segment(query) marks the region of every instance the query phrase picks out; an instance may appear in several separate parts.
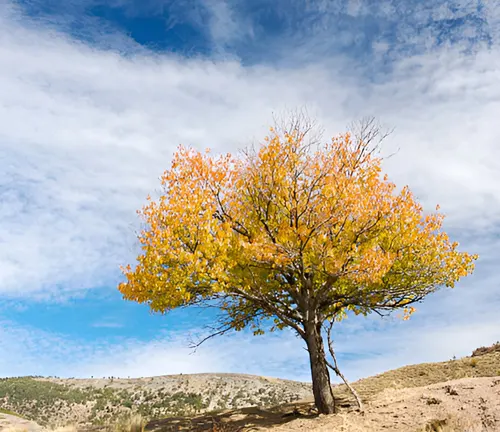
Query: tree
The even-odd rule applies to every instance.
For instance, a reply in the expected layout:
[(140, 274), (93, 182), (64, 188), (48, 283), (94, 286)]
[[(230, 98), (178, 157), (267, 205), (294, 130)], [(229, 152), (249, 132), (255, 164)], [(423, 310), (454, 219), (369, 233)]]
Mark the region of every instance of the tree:
[(444, 216), (438, 212), (425, 214), (406, 185), (398, 193), (381, 168), (381, 158), (376, 156), (380, 135), (372, 120), (362, 122), (361, 127), (322, 143), (315, 132), (314, 125), (301, 115), (294, 115), (289, 123), (272, 128), (258, 149), (248, 149), (238, 156), (229, 154), (216, 156), (180, 146), (169, 168), (160, 179), (164, 191), (156, 201), (150, 197), (140, 213), (146, 226), (138, 236), (142, 249), (134, 269), (129, 265), (122, 268), (127, 280), (118, 287), (126, 299), (149, 304), (151, 310), (163, 313), (175, 308), (198, 304), (218, 307), (222, 315), (213, 335), (249, 327), (260, 335), (271, 321), (270, 330), (292, 328), (305, 342), (309, 355), (315, 403), (320, 413), (334, 413), (335, 409), (328, 366), (340, 375), (329, 336), (328, 341), (334, 364), (327, 360), (323, 337), (324, 328), (340, 321), (349, 313), (367, 315), (371, 313), (386, 314), (401, 308), (406, 319), (414, 310), (412, 305), (442, 286), (453, 287), (460, 278), (472, 273), (477, 256), (457, 251), (457, 245), (441, 229)]

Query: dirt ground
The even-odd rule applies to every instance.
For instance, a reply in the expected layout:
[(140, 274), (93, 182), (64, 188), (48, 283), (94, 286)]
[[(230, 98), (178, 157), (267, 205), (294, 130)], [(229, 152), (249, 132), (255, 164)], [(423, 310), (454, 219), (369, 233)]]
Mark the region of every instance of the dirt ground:
[(417, 388), (385, 390), (377, 395), (367, 404), (363, 415), (347, 407), (341, 408), (338, 414), (330, 416), (318, 416), (311, 413), (311, 403), (301, 403), (289, 404), (280, 411), (269, 411), (252, 408), (230, 411), (213, 417), (205, 416), (189, 419), (168, 419), (148, 424), (147, 430), (162, 432), (191, 431), (250, 432), (250, 431), (295, 432), (309, 431), (314, 432), (388, 432), (489, 432), (500, 431), (500, 378), (466, 378)]
[(29, 421), (13, 415), (0, 413), (0, 431), (4, 432), (11, 430), (24, 430), (28, 432), (42, 432), (43, 428), (35, 422)]
[(500, 377), (496, 378), (476, 378), (462, 379), (434, 385), (418, 388), (385, 391), (380, 394), (368, 405), (364, 416), (354, 412), (343, 413), (337, 416), (320, 416), (314, 419), (297, 419), (287, 424), (273, 429), (273, 432), (313, 431), (317, 432), (350, 431), (348, 432), (369, 431), (375, 432), (382, 431), (406, 432), (413, 431), (452, 431), (461, 432), (500, 431)]

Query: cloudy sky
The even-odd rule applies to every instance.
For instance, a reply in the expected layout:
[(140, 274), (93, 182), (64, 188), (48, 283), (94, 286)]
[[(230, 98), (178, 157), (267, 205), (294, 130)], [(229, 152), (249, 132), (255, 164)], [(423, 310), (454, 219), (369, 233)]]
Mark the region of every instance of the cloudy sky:
[(137, 251), (135, 233), (140, 223), (135, 212), (159, 186), (158, 179), (179, 143), (221, 151), (234, 151), (263, 138), (274, 114), (305, 105), (330, 136), (343, 132), (351, 121), (373, 114), (386, 128), (396, 128), (384, 143), (383, 153), (397, 152), (384, 166), (397, 185), (408, 185), (431, 212), (438, 202), (447, 216), (445, 228), (465, 251), (481, 254), (475, 274), (459, 283), (455, 290), (443, 290), (428, 298), (410, 321), (352, 318), (339, 325), (335, 336), (340, 363), (351, 380), (410, 363), (438, 361), (469, 354), (474, 348), (500, 340), (500, 277), (497, 272), (500, 249), (500, 4), (485, 0), (287, 0), (1, 0), (0, 7), (0, 376), (37, 375), (80, 376), (134, 376), (217, 371), (251, 373), (309, 381), (307, 355), (298, 339), (288, 332), (256, 337), (244, 332), (209, 341), (194, 353), (188, 347), (190, 339), (199, 335), (212, 316), (197, 310), (181, 310), (165, 316), (150, 314), (147, 307), (123, 301), (116, 287), (122, 279), (118, 266), (134, 261)]

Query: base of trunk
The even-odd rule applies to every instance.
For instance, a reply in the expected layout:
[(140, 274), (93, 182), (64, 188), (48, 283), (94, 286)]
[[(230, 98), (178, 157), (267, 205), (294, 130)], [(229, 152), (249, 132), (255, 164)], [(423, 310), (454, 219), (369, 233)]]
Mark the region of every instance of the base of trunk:
[(323, 341), (321, 334), (321, 327), (317, 325), (305, 332), (307, 333), (306, 342), (310, 359), (311, 372), (314, 400), (319, 413), (324, 414), (335, 414), (335, 401), (332, 390), (330, 381), (330, 377), (326, 359)]

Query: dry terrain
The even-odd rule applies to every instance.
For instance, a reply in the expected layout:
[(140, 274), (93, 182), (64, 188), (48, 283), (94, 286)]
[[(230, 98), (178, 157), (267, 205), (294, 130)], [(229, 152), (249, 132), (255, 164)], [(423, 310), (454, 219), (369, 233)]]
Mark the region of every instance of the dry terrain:
[[(34, 378), (0, 379), (0, 432), (9, 425), (35, 432), (41, 429), (36, 423), (52, 428), (73, 423), (79, 431), (104, 430), (121, 418), (120, 432), (132, 432), (126, 418), (137, 413), (142, 414), (147, 431), (155, 432), (188, 431), (234, 432), (271, 430), (275, 432), (315, 431), (320, 432), (355, 431), (463, 432), (500, 431), (500, 343), (491, 347), (477, 349), (471, 357), (439, 363), (433, 363), (408, 366), (358, 381), (354, 385), (367, 405), (364, 415), (356, 412), (352, 398), (343, 386), (333, 387), (338, 401), (338, 414), (331, 416), (319, 416), (315, 413), (308, 384), (253, 376), (233, 374), (209, 374), (169, 376), (137, 379), (91, 379), (87, 380)], [(20, 413), (25, 419), (16, 419), (10, 410)]]
[(135, 412), (148, 419), (193, 415), (216, 410), (233, 409), (254, 406), (268, 407), (309, 397), (311, 393), (310, 384), (264, 377), (239, 374), (192, 374), (130, 379), (120, 379), (111, 377), (104, 379), (70, 379), (27, 377), (0, 379), (0, 407), (17, 413), (44, 426), (57, 427), (73, 422), (84, 427), (108, 424), (120, 416)]
[(27, 420), (6, 410), (0, 409), (0, 431), (9, 430), (23, 430), (29, 432), (43, 432), (43, 427), (32, 421)]

